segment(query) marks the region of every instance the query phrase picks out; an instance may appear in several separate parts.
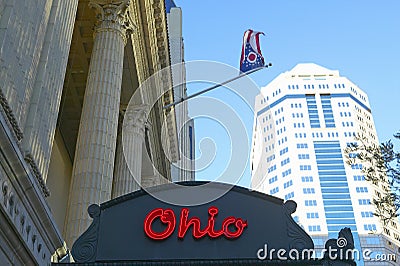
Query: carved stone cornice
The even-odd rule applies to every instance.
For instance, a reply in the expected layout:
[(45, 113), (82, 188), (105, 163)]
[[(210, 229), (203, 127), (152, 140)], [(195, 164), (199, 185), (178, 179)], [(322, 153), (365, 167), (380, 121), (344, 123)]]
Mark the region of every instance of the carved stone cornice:
[(129, 15), (128, 10), (131, 0), (91, 0), (88, 5), (95, 10), (97, 22), (95, 27), (94, 34), (104, 31), (115, 31), (119, 33), (123, 39), (125, 44), (129, 35), (133, 32), (134, 25)]
[(170, 65), (169, 50), (168, 36), (167, 27), (167, 21), (165, 8), (165, 4), (163, 0), (155, 0), (151, 1), (147, 0), (145, 5), (148, 7), (147, 16), (147, 24), (149, 28), (149, 32), (152, 52), (154, 72), (158, 71)]
[(5, 114), (8, 123), (13, 132), (13, 134), (18, 142), (19, 142), (22, 140), (23, 136), (23, 134), (14, 115), (10, 106), (5, 96), (1, 90), (0, 88), (0, 105), (2, 110)]
[(131, 39), (137, 68), (137, 72), (139, 84), (142, 84), (150, 75), (151, 70), (150, 69), (148, 56), (146, 50), (148, 46), (145, 39), (144, 34), (146, 32), (144, 29), (145, 24), (142, 23), (143, 19), (140, 6), (140, 1), (134, 1), (129, 8), (129, 15), (134, 22), (136, 26), (136, 31), (132, 35)]
[(28, 154), (26, 154), (24, 158), (30, 167), (41, 189), (41, 191), (44, 197), (46, 197), (50, 196), (50, 191), (46, 185), (41, 173), (33, 157), (29, 152)]
[[(153, 0), (151, 6), (150, 10), (147, 17), (149, 30), (150, 40), (153, 42), (151, 46), (153, 58), (153, 67), (155, 72), (170, 66), (170, 60), (169, 43), (167, 23), (167, 18), (165, 10), (165, 4), (163, 0)], [(162, 106), (174, 102), (174, 99), (172, 87), (172, 75), (171, 71), (161, 71), (159, 77), (156, 81), (155, 87), (156, 91), (156, 95), (162, 95), (161, 100), (157, 102), (159, 109), (163, 111)], [(167, 133), (168, 141), (169, 156), (174, 161), (176, 161), (178, 157), (178, 138), (176, 128), (175, 114), (168, 114), (174, 109), (172, 108), (163, 112), (161, 119), (166, 120)], [(167, 90), (166, 88), (171, 88)]]

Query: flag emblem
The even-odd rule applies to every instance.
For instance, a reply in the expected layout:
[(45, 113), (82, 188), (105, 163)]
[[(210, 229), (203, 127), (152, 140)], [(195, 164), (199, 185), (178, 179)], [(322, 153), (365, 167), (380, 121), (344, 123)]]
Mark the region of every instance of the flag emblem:
[(240, 64), (240, 72), (246, 72), (252, 69), (264, 66), (264, 59), (261, 53), (260, 45), (259, 40), (259, 35), (265, 33), (261, 32), (257, 32), (249, 29), (250, 30), (246, 30), (244, 34), (242, 48)]

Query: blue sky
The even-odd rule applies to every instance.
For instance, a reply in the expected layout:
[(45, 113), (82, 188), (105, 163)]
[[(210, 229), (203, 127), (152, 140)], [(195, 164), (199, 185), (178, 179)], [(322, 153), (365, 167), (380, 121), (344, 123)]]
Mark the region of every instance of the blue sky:
[[(250, 75), (261, 88), (281, 73), (289, 70), (299, 63), (312, 62), (330, 69), (339, 70), (341, 75), (348, 78), (368, 94), (380, 142), (392, 138), (394, 133), (400, 131), (400, 51), (400, 1), (396, 0), (369, 1), (369, 0), (336, 1), (298, 0), (285, 1), (259, 0), (250, 1), (206, 0), (201, 1), (175, 0), (176, 5), (182, 8), (183, 16), (183, 32), (185, 47), (185, 60), (212, 60), (238, 67), (243, 33), (248, 28), (265, 32), (266, 36), (262, 36), (260, 40), (263, 54), (267, 62), (273, 62), (273, 67)], [(229, 154), (229, 139), (224, 129), (209, 119), (195, 119), (197, 146), (202, 138), (212, 138), (216, 146), (216, 156), (210, 167), (196, 174), (198, 179), (213, 179), (221, 172)], [(251, 133), (253, 118), (249, 108), (225, 89), (221, 88), (206, 95), (219, 99), (236, 108), (246, 126)], [(188, 85), (189, 94), (206, 87), (205, 83)], [(239, 185), (249, 186), (250, 173), (247, 168)], [(199, 157), (199, 149), (195, 155)]]

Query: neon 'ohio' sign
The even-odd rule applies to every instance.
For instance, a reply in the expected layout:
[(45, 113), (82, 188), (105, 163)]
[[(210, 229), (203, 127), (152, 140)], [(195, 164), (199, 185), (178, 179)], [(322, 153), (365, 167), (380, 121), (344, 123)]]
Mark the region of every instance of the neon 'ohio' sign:
[[(216, 238), (223, 236), (230, 239), (234, 239), (239, 237), (247, 226), (247, 221), (242, 219), (231, 216), (228, 217), (223, 220), (221, 230), (214, 230), (215, 218), (218, 213), (218, 208), (213, 206), (208, 209), (209, 216), (207, 225), (202, 231), (200, 224), (200, 219), (197, 217), (188, 218), (189, 212), (189, 208), (181, 208), (178, 230), (178, 238), (183, 240), (188, 230), (192, 225), (192, 236), (197, 239), (201, 238), (207, 235), (212, 238)], [(144, 221), (144, 230), (147, 236), (154, 240), (163, 240), (171, 236), (175, 229), (177, 222), (174, 211), (170, 209), (157, 208), (148, 213)], [(153, 220), (159, 219), (166, 226), (165, 230), (161, 232), (157, 232), (152, 229)]]

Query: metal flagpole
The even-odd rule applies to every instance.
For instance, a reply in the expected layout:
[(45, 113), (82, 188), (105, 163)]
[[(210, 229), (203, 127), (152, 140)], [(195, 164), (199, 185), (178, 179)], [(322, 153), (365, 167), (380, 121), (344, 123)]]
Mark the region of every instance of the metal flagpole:
[(167, 109), (180, 103), (187, 100), (202, 94), (217, 88), (233, 81), (242, 77), (250, 74), (265, 68), (268, 68), (268, 66), (272, 66), (272, 64), (270, 62), (269, 64), (261, 67), (256, 68), (246, 72), (242, 73), (235, 77), (218, 84), (215, 85), (202, 91), (196, 93), (187, 97), (182, 98), (179, 100), (173, 103), (167, 105), (163, 107), (163, 109)]

